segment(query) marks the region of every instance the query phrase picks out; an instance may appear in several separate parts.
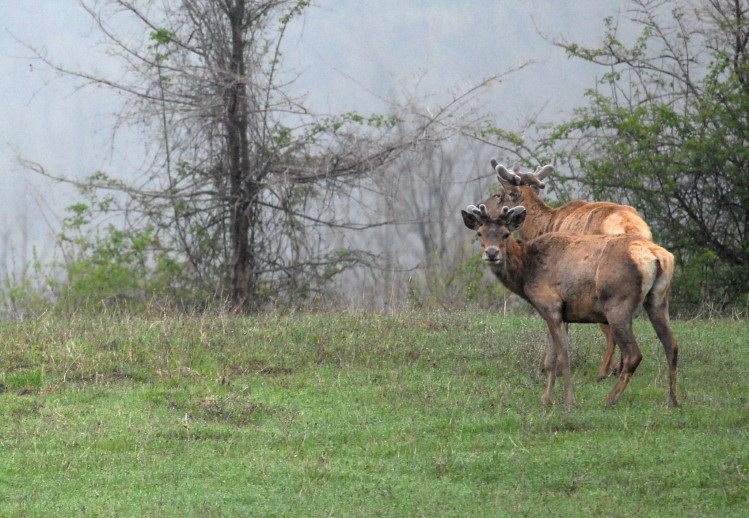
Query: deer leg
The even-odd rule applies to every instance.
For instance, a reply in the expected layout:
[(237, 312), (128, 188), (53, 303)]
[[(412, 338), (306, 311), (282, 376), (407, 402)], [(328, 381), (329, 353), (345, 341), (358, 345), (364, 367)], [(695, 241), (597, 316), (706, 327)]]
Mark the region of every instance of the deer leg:
[(552, 405), (552, 400), (551, 395), (558, 371), (560, 371), (563, 377), (565, 394), (565, 404), (575, 407), (578, 406), (575, 399), (571, 379), (570, 366), (568, 350), (569, 348), (567, 330), (568, 326), (560, 318), (553, 320), (547, 320), (550, 334), (553, 340), (553, 344), (550, 343), (547, 354), (549, 361), (549, 376), (546, 391), (542, 398), (543, 405)]
[[(557, 376), (563, 375), (563, 371), (559, 360), (558, 358), (557, 365)], [(563, 324), (564, 328), (565, 337), (569, 337), (569, 323), (564, 322), (566, 323)], [(569, 358), (567, 360), (567, 365), (570, 365)], [(568, 344), (568, 338), (566, 338), (567, 342)]]
[[(552, 356), (556, 357), (556, 350), (551, 333), (547, 331), (547, 352), (544, 361), (544, 369), (549, 370), (551, 363), (551, 358)], [(559, 362), (555, 360), (556, 375), (557, 377), (562, 375), (562, 371)], [(568, 329), (568, 324), (565, 323), (566, 329)]]
[(642, 355), (636, 343), (634, 334), (632, 330), (632, 320), (631, 316), (626, 322), (617, 324), (611, 324), (612, 334), (621, 351), (621, 367), (618, 380), (605, 402), (606, 406), (617, 405), (624, 390), (627, 386), (632, 376), (642, 359)]
[(576, 407), (578, 406), (575, 399), (571, 380), (570, 363), (569, 357), (568, 324), (564, 324), (564, 331), (558, 344), (558, 348), (557, 352), (558, 356), (558, 365), (561, 369), (563, 377), (565, 394), (565, 404), (569, 406)]
[[(549, 363), (551, 360), (550, 356), (553, 354), (556, 354), (554, 346), (554, 340), (551, 335), (551, 331), (546, 333), (547, 346), (546, 347), (546, 358), (544, 358), (544, 369), (549, 370)], [(557, 361), (556, 366), (557, 372), (557, 376), (562, 376), (562, 369)], [(569, 336), (570, 325), (565, 322), (564, 325), (564, 329), (568, 336)]]
[(554, 356), (554, 368), (556, 368), (556, 353), (554, 344), (553, 339), (551, 333), (547, 330), (547, 348), (546, 355), (544, 361), (544, 369), (548, 372), (552, 365), (552, 356)]
[[(606, 338), (607, 346), (601, 363), (597, 377), (597, 382), (605, 379), (609, 376), (609, 372), (616, 348), (616, 346), (610, 326), (606, 324), (599, 324)], [(619, 368), (612, 371), (612, 373), (618, 373), (621, 369), (621, 359)]]
[(663, 345), (669, 367), (669, 386), (670, 390), (669, 399), (669, 406), (674, 407), (679, 406), (676, 390), (677, 367), (678, 355), (678, 345), (669, 324), (668, 307), (667, 301), (657, 305), (646, 301), (645, 307), (646, 311), (659, 339)]
[(545, 366), (548, 375), (547, 386), (543, 396), (542, 397), (542, 404), (546, 406), (550, 406), (553, 404), (552, 391), (555, 384), (557, 372), (557, 356), (555, 340), (553, 335), (549, 329), (547, 336), (547, 351), (545, 361)]

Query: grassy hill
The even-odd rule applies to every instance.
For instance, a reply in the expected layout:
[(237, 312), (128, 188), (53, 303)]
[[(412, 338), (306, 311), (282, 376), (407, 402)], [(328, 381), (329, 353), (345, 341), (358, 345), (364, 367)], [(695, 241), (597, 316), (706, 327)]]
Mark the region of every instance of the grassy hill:
[(749, 325), (743, 320), (673, 321), (673, 329), (680, 344), (679, 409), (667, 408), (667, 370), (663, 350), (648, 322), (639, 319), (634, 329), (645, 358), (616, 408), (602, 407), (614, 380), (594, 381), (605, 343), (597, 326), (573, 326), (571, 360), (579, 409), (540, 405), (546, 375), (540, 372), (546, 340), (544, 324), (539, 318), (478, 313), (406, 312), (392, 315), (339, 314), (236, 317), (225, 315), (122, 315), (52, 317), (0, 326), (0, 442), (4, 457), (0, 467), (0, 516), (550, 516), (745, 516), (749, 491)]

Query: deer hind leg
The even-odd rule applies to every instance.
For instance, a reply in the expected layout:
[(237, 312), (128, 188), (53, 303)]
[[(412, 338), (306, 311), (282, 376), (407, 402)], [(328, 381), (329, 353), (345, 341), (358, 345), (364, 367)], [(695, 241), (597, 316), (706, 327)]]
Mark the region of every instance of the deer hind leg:
[(621, 351), (621, 366), (618, 380), (605, 402), (606, 406), (616, 405), (619, 401), (632, 376), (642, 359), (642, 355), (636, 343), (635, 337), (632, 328), (632, 319), (630, 315), (630, 318), (622, 323), (610, 324), (614, 339), (619, 346)]
[(668, 307), (667, 300), (659, 304), (655, 304), (648, 298), (645, 304), (646, 311), (659, 339), (663, 345), (669, 367), (669, 386), (670, 390), (669, 399), (669, 406), (674, 407), (679, 406), (676, 390), (677, 369), (678, 355), (678, 345), (669, 324)]
[(606, 379), (609, 375), (610, 368), (613, 374), (616, 374), (621, 371), (621, 358), (618, 367), (611, 369), (616, 349), (616, 344), (610, 326), (606, 324), (599, 324), (606, 338), (607, 346), (601, 363), (599, 369), (597, 377), (597, 382)]
[(558, 371), (560, 371), (564, 381), (565, 399), (565, 404), (570, 406), (577, 407), (571, 380), (570, 366), (568, 348), (569, 350), (567, 330), (568, 326), (559, 319), (547, 320), (550, 337), (547, 353), (547, 359), (548, 378), (547, 387), (542, 399), (542, 403), (547, 406), (553, 404), (552, 392), (554, 387)]

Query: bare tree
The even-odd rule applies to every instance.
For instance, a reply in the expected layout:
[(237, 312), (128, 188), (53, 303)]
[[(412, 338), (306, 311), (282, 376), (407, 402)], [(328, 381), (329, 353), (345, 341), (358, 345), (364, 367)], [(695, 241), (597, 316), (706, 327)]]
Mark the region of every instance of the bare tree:
[[(366, 191), (380, 172), (422, 142), (437, 143), (462, 130), (462, 111), (492, 77), (466, 89), (413, 124), (399, 106), (390, 113), (368, 116), (351, 113), (340, 115), (311, 114), (290, 92), (296, 78), (281, 67), (283, 37), (288, 26), (310, 3), (302, 0), (166, 0), (157, 4), (143, 0), (80, 0), (102, 34), (107, 52), (122, 64), (125, 72), (117, 77), (71, 68), (29, 45), (37, 57), (56, 70), (90, 85), (105, 86), (123, 94), (126, 102), (118, 123), (148, 130), (149, 158), (139, 180), (116, 178), (99, 173), (85, 181), (85, 187), (112, 189), (127, 194), (129, 221), (150, 222), (183, 257), (197, 285), (220, 286), (219, 293), (226, 293), (236, 311), (251, 311), (273, 294), (306, 294), (340, 271), (367, 258), (357, 250), (332, 248), (323, 236), (331, 229), (357, 230), (386, 223), (394, 216), (386, 213), (363, 222), (348, 207), (355, 193)], [(54, 177), (43, 166), (27, 163), (31, 168)]]

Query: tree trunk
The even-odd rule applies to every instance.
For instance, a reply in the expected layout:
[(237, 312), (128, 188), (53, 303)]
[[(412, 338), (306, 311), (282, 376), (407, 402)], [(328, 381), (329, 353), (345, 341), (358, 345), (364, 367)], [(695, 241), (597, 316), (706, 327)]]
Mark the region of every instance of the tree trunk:
[(232, 207), (231, 216), (231, 236), (232, 258), (230, 276), (232, 305), (236, 312), (245, 312), (252, 306), (253, 290), (252, 273), (254, 268), (251, 262), (251, 244), (249, 239), (251, 194), (249, 190), (250, 178), (250, 163), (248, 139), (248, 103), (246, 87), (246, 75), (244, 55), (246, 24), (245, 2), (241, 1), (227, 4), (227, 12), (231, 28), (231, 55), (225, 100), (227, 113), (226, 125)]

